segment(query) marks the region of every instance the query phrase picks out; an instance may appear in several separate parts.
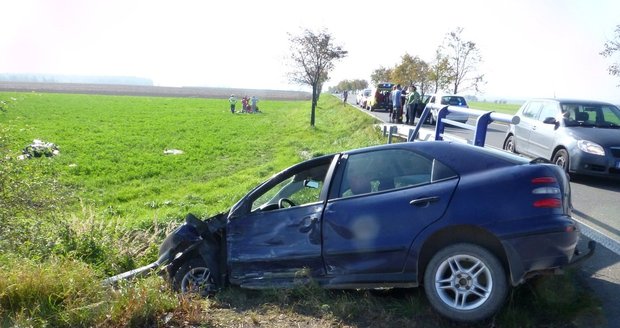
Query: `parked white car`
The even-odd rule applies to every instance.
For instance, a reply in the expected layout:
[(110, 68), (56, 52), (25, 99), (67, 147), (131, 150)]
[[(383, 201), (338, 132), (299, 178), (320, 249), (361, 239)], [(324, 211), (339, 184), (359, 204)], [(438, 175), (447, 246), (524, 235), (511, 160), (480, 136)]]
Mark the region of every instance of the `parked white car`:
[(366, 108), (366, 105), (368, 97), (371, 95), (372, 89), (366, 89), (358, 91), (356, 98), (356, 104), (363, 108)]
[[(456, 106), (468, 108), (467, 102), (464, 97), (455, 95), (445, 94), (436, 94), (431, 96), (426, 105), (425, 109), (428, 108), (430, 109), (430, 115), (428, 119), (430, 123), (434, 125), (437, 121), (438, 114), (440, 109), (446, 106)], [(457, 113), (451, 113), (445, 118), (463, 123), (468, 121), (468, 115)]]

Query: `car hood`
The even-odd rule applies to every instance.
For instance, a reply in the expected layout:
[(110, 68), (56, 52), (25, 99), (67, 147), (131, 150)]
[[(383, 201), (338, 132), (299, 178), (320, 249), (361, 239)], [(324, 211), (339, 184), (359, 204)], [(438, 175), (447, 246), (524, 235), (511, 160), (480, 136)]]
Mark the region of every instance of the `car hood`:
[(620, 129), (599, 128), (593, 127), (569, 127), (571, 128), (566, 128), (567, 134), (577, 140), (586, 140), (594, 142), (602, 146), (620, 145)]

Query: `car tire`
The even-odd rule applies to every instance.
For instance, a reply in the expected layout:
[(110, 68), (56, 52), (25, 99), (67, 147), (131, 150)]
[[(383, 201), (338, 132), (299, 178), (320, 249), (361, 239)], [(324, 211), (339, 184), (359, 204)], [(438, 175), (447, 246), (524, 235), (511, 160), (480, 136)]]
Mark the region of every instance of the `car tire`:
[(568, 152), (564, 149), (558, 149), (553, 156), (551, 162), (563, 168), (565, 172), (569, 172), (569, 157)]
[(503, 265), (490, 251), (478, 245), (466, 243), (458, 243), (443, 248), (433, 256), (426, 268), (424, 278), (424, 286), (427, 297), (433, 308), (438, 312), (451, 320), (465, 322), (473, 322), (486, 319), (495, 314), (502, 307), (508, 292), (508, 280)]
[(181, 293), (194, 293), (206, 296), (216, 290), (216, 284), (210, 270), (204, 260), (200, 258), (194, 258), (182, 264), (172, 277), (172, 285), (174, 290)]
[(509, 135), (506, 139), (503, 146), (503, 149), (512, 153), (517, 153), (515, 149), (515, 138), (513, 135)]

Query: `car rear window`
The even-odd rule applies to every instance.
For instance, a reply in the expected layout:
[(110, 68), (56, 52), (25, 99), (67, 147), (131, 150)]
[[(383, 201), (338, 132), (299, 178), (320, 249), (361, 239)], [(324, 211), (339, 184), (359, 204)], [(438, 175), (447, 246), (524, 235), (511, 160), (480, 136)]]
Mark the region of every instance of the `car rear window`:
[(466, 106), (466, 102), (464, 98), (459, 96), (443, 96), (441, 99), (441, 103), (442, 105), (459, 106)]

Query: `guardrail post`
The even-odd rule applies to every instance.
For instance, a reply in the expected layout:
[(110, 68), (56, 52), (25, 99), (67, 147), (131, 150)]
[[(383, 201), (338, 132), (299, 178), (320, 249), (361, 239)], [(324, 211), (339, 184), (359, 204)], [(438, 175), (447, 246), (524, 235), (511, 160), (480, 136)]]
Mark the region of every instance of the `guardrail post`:
[(444, 133), (445, 125), (443, 121), (443, 120), (448, 114), (449, 113), (448, 106), (445, 106), (438, 111), (438, 116), (436, 122), (435, 136), (435, 140), (443, 140), (442, 134)]
[(474, 135), (474, 145), (484, 147), (486, 138), (487, 130), (488, 125), (493, 121), (491, 117), (491, 112), (487, 112), (487, 113), (480, 115), (476, 121), (476, 127)]
[(425, 107), (422, 112), (419, 119), (417, 124), (415, 126), (413, 134), (410, 134), (407, 140), (409, 142), (410, 142), (414, 141), (416, 136), (419, 135), (419, 131), (422, 126), (427, 119), (430, 112), (430, 108), (429, 107)]
[(397, 131), (397, 127), (395, 126), (390, 126), (389, 130), (388, 139), (388, 144), (391, 144), (392, 142), (393, 135), (395, 130)]

